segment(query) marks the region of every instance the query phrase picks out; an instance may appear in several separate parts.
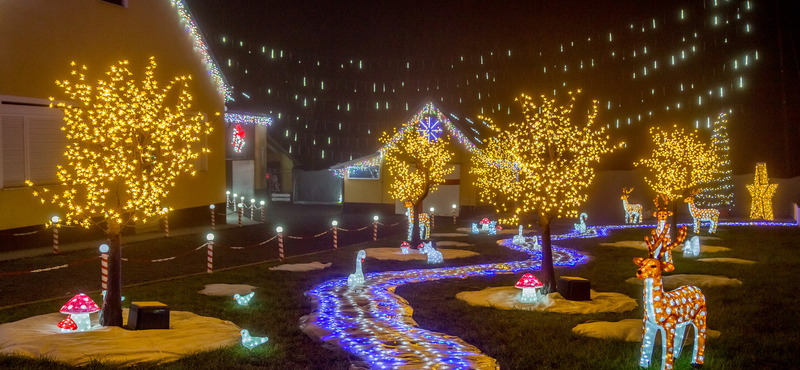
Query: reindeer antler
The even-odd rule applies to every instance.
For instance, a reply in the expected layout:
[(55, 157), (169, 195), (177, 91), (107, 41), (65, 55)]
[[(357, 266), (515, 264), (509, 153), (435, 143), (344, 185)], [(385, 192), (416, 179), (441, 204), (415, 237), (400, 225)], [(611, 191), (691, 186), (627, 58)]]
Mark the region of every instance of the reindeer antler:
[(645, 236), (645, 241), (648, 248), (649, 257), (658, 259), (665, 262), (671, 262), (671, 255), (674, 248), (684, 242), (686, 234), (686, 226), (681, 226), (678, 230), (675, 241), (670, 241), (669, 231), (670, 227), (666, 224), (662, 231), (658, 234), (657, 229), (651, 229), (652, 242), (649, 236)]

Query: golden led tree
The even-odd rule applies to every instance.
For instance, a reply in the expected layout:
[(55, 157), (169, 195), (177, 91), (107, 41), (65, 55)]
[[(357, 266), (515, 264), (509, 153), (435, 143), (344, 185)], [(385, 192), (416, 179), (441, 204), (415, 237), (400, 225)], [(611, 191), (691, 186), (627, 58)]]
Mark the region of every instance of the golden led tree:
[[(498, 212), (511, 214), (509, 218), (500, 219), (501, 223), (514, 224), (523, 222), (523, 218), (534, 220), (542, 227), (542, 251), (543, 255), (541, 279), (548, 292), (555, 287), (550, 231), (550, 222), (557, 217), (578, 217), (578, 207), (588, 198), (584, 192), (594, 178), (595, 172), (593, 165), (599, 161), (601, 155), (613, 151), (615, 147), (609, 147), (605, 127), (593, 124), (597, 114), (596, 100), (585, 123), (574, 125), (571, 119), (576, 97), (570, 91), (570, 102), (565, 106), (558, 106), (555, 101), (542, 96), (539, 104), (531, 96), (523, 95), (517, 99), (521, 104), (525, 119), (518, 123), (510, 123), (507, 130), (502, 130), (491, 124), (497, 134), (488, 140), (486, 146), (476, 157), (476, 162), (471, 172), (476, 174), (482, 200), (493, 204)], [(491, 122), (488, 118), (480, 117)]]
[(419, 121), (413, 120), (404, 125), (400, 131), (395, 131), (393, 135), (385, 133), (381, 136), (381, 141), (387, 144), (383, 150), (385, 164), (392, 178), (389, 193), (392, 198), (405, 202), (411, 202), (414, 208), (411, 245), (418, 245), (420, 241), (419, 234), (419, 215), (422, 211), (423, 200), (441, 184), (445, 181), (444, 177), (454, 170), (448, 163), (454, 154), (447, 149), (448, 143), (448, 137), (444, 135), (438, 137), (420, 134)]
[(57, 175), (62, 186), (58, 191), (34, 188), (34, 195), (42, 197), (42, 204), (47, 199), (65, 210), (64, 223), (88, 227), (95, 225), (104, 229), (110, 240), (108, 278), (108, 289), (100, 315), (103, 326), (122, 326), (121, 291), (121, 246), (120, 231), (127, 225), (159, 217), (169, 210), (162, 203), (180, 175), (187, 173), (194, 175), (192, 161), (200, 154), (193, 147), (203, 134), (212, 130), (201, 114), (188, 115), (192, 98), (187, 90), (188, 76), (177, 77), (161, 88), (154, 77), (155, 61), (151, 57), (142, 82), (134, 81), (125, 61), (118, 62), (94, 85), (87, 83), (86, 67), (76, 68), (74, 61), (71, 79), (55, 81), (64, 90), (69, 102), (54, 104), (64, 112), (65, 130), (68, 142), (65, 154), (67, 164), (58, 168)]
[(688, 132), (675, 126), (673, 130), (667, 132), (655, 127), (650, 128), (650, 135), (655, 145), (650, 157), (634, 162), (634, 166), (643, 166), (649, 170), (644, 179), (656, 193), (663, 195), (674, 201), (671, 228), (673, 235), (677, 229), (678, 206), (679, 202), (674, 200), (686, 198), (693, 187), (711, 180), (718, 166), (718, 160), (713, 148), (701, 142), (695, 132)]

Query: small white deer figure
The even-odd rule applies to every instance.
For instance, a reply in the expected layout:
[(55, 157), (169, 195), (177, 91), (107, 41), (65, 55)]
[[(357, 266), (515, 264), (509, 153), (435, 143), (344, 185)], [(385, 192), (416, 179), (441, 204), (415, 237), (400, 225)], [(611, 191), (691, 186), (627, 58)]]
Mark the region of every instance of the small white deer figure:
[(355, 273), (349, 275), (347, 282), (348, 286), (356, 286), (363, 285), (365, 280), (364, 275), (362, 271), (362, 262), (364, 262), (366, 255), (365, 250), (360, 250), (357, 255), (356, 262), (356, 269)]
[(694, 219), (694, 233), (698, 233), (698, 230), (702, 221), (710, 221), (709, 233), (715, 233), (720, 212), (719, 210), (711, 208), (705, 209), (699, 209), (694, 204), (694, 196), (700, 193), (701, 189), (696, 189), (689, 194), (691, 195), (683, 200), (687, 203), (691, 214)]
[(626, 224), (630, 224), (641, 223), (641, 220), (643, 208), (640, 204), (632, 204), (628, 203), (628, 198), (630, 193), (632, 192), (633, 188), (627, 189), (623, 187), (623, 194), (621, 198), (623, 202), (624, 209), (626, 213), (625, 220)]
[(423, 242), (424, 246), (420, 253), (427, 254), (427, 264), (435, 264), (443, 262), (443, 256), (441, 252), (437, 250), (432, 246), (431, 242)]

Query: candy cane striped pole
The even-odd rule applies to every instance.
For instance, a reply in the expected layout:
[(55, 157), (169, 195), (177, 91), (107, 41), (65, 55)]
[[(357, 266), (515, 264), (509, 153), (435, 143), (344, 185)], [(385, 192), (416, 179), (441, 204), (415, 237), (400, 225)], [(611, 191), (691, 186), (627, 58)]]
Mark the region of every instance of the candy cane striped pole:
[(212, 204), (208, 207), (210, 208), (211, 222), (211, 226), (212, 230), (215, 230), (215, 206), (216, 205)]
[(262, 200), (260, 203), (261, 209), (260, 208), (261, 214), (261, 223), (265, 223), (265, 201)]
[(243, 203), (239, 203), (238, 214), (238, 227), (241, 227), (242, 225), (242, 220), (243, 208), (244, 204)]
[(283, 238), (282, 234), (283, 228), (279, 226), (279, 227), (275, 228), (278, 234), (279, 254), (279, 259), (282, 263), (285, 260), (284, 255), (284, 249)]
[(456, 222), (456, 212), (457, 206), (458, 205), (454, 204), (452, 206), (453, 212), (452, 210), (453, 219), (453, 223), (455, 226)]
[(378, 220), (379, 218), (376, 214), (373, 218), (374, 222), (373, 223), (373, 241), (377, 241), (377, 234)]
[(431, 207), (430, 210), (430, 218), (429, 216), (430, 224), (430, 229), (432, 230), (434, 227), (434, 218), (435, 220), (434, 211), (434, 207)]
[(255, 203), (255, 199), (251, 199), (250, 208), (250, 216), (251, 220), (254, 220)]
[(231, 202), (230, 199), (230, 191), (226, 191), (226, 208), (230, 206)]
[(332, 220), (333, 230), (333, 249), (336, 250), (338, 249), (337, 227), (338, 223), (338, 222), (334, 220), (333, 222)]
[(207, 273), (212, 273), (213, 271), (213, 248), (214, 234), (210, 233), (208, 234), (207, 235)]
[(165, 237), (169, 237), (169, 230), (168, 211), (168, 207), (167, 209), (166, 207), (161, 210), (164, 212), (164, 227)]
[(108, 272), (108, 256), (109, 246), (106, 244), (101, 244), (99, 248), (101, 255), (101, 282), (102, 290), (107, 290)]
[(58, 216), (54, 216), (51, 218), (53, 229), (53, 253), (58, 255), (59, 251), (59, 237), (58, 232), (60, 219)]
[(236, 211), (237, 209), (237, 204), (236, 200), (237, 198), (237, 194), (233, 194), (233, 196), (231, 200), (231, 206), (233, 211)]

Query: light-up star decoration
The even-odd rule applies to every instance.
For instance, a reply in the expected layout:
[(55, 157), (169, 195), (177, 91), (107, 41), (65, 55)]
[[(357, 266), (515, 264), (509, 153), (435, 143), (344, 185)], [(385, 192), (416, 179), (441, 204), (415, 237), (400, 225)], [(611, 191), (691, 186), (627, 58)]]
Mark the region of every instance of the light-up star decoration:
[(242, 149), (245, 144), (245, 132), (239, 123), (233, 128), (233, 137), (232, 144), (234, 149), (236, 153), (241, 153)]
[(433, 142), (440, 138), (443, 132), (442, 127), (439, 121), (433, 116), (426, 116), (420, 120), (420, 134), (427, 138), (429, 142)]
[(779, 184), (769, 184), (769, 179), (767, 175), (766, 163), (757, 163), (754, 183), (746, 186), (752, 196), (751, 213), (750, 215), (751, 219), (758, 219), (773, 220), (772, 203), (772, 197), (778, 185)]

